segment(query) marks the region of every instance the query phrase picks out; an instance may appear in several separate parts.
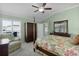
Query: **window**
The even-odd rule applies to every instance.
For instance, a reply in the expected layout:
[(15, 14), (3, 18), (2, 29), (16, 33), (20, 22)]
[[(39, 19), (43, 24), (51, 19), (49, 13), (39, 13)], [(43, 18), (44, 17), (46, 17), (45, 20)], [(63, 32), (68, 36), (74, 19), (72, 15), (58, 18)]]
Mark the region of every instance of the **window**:
[(44, 25), (44, 35), (48, 35), (48, 24), (46, 22)]
[(20, 38), (21, 36), (21, 31), (20, 27), (21, 29), (21, 25), (20, 21), (13, 21), (13, 27), (12, 25), (13, 29), (13, 32), (17, 32), (17, 34)]
[(12, 32), (12, 21), (8, 20), (2, 20), (2, 33), (7, 33), (5, 32), (10, 33)]
[(17, 36), (20, 37), (21, 37), (21, 22), (19, 21), (7, 20), (2, 20), (2, 33), (10, 33), (17, 32)]

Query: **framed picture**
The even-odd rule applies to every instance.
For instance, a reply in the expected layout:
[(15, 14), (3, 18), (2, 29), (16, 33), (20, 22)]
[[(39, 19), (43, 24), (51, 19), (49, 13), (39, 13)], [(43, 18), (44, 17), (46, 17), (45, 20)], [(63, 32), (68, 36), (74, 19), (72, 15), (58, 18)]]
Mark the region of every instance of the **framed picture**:
[(62, 21), (58, 21), (54, 22), (54, 32), (67, 33), (68, 33), (68, 20), (64, 20)]

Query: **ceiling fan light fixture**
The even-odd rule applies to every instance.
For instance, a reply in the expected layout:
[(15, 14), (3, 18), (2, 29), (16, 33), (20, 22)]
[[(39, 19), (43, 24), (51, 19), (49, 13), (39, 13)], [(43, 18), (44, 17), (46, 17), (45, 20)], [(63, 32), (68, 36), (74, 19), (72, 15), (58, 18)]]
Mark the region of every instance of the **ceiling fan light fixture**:
[(42, 7), (38, 9), (40, 10), (38, 11), (43, 12), (44, 10), (44, 8)]
[(53, 9), (48, 7), (46, 8), (45, 9), (46, 3), (42, 3), (42, 6), (40, 7), (33, 5), (32, 6), (32, 7), (37, 8), (34, 12), (40, 11), (38, 12), (44, 13), (46, 9), (47, 10), (49, 10)]

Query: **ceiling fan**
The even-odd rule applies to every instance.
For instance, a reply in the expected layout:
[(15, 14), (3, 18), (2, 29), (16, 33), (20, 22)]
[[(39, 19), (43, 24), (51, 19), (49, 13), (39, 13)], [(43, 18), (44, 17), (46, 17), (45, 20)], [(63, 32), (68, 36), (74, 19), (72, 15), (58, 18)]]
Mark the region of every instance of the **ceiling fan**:
[(47, 3), (43, 3), (41, 7), (40, 7), (33, 5), (31, 6), (36, 8), (38, 9), (33, 12), (36, 12), (38, 11), (44, 13), (46, 9), (47, 10), (52, 10), (52, 8), (45, 8), (46, 4)]

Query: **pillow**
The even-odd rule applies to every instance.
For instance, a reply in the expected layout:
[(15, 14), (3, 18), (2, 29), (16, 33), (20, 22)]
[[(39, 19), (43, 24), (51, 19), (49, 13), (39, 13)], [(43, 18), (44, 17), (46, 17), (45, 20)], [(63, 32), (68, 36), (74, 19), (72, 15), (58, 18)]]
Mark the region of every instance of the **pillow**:
[(15, 40), (20, 40), (20, 38), (19, 37), (15, 37), (14, 41)]
[(65, 49), (64, 55), (67, 56), (78, 56), (79, 52), (78, 54), (78, 50), (75, 50), (74, 48), (70, 48), (66, 50)]
[(78, 45), (79, 43), (79, 35), (77, 35), (76, 37), (75, 35), (75, 39), (74, 37), (72, 43), (76, 45)]
[(2, 39), (3, 38), (7, 38), (11, 41), (15, 40), (14, 39), (14, 36), (11, 34), (4, 33), (6, 34), (1, 34)]

